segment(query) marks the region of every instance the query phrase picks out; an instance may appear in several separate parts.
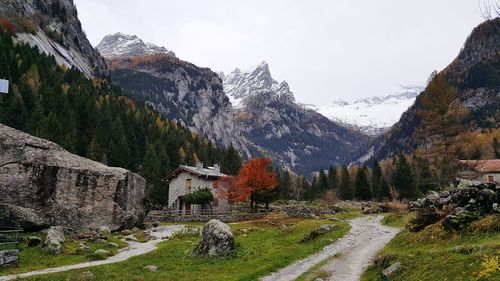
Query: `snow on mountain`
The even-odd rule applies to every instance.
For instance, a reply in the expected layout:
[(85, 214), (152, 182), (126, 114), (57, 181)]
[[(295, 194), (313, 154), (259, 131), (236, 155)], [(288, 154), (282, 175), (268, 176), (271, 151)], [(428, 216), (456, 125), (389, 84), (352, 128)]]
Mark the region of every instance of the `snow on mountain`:
[(279, 97), (285, 97), (291, 101), (295, 101), (293, 94), (290, 90), (287, 81), (278, 82), (271, 77), (268, 64), (264, 61), (259, 64), (252, 67), (247, 71), (243, 71), (238, 68), (223, 78), (224, 80), (224, 89), (234, 107), (241, 108), (242, 102), (249, 96), (264, 92), (273, 92)]
[(107, 58), (124, 57), (155, 54), (168, 54), (175, 57), (175, 53), (166, 49), (165, 47), (161, 47), (156, 45), (152, 43), (146, 43), (135, 35), (129, 35), (121, 33), (117, 33), (105, 36), (102, 40), (96, 47), (103, 57)]
[(294, 96), (287, 82), (278, 82), (272, 78), (267, 62), (263, 62), (245, 71), (237, 69), (226, 75), (219, 74), (223, 79), (224, 90), (234, 107), (236, 119), (245, 137), (253, 143), (253, 150), (259, 155), (265, 155), (280, 163), (285, 167), (307, 174), (320, 168), (350, 161), (354, 153), (367, 142), (366, 135), (341, 125), (328, 119), (315, 111), (296, 103)]
[(323, 106), (305, 105), (313, 109), (330, 119), (358, 129), (367, 134), (372, 135), (377, 135), (382, 133), (399, 120), (401, 114), (405, 111), (414, 103), (415, 99), (424, 88), (419, 86), (411, 86), (409, 87), (402, 87), (401, 91), (397, 93), (385, 96), (378, 96), (360, 99), (353, 102), (347, 102), (343, 100), (337, 100), (329, 105)]

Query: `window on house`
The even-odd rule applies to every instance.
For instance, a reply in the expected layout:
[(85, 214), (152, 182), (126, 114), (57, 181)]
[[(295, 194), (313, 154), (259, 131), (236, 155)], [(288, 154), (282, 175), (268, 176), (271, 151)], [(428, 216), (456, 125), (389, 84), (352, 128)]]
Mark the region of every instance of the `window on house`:
[(495, 176), (491, 175), (486, 176), (488, 177), (488, 182), (493, 183), (494, 181), (494, 177)]
[(218, 188), (218, 184), (219, 186), (218, 181), (214, 181), (213, 184), (213, 188)]
[(192, 179), (188, 178), (187, 180), (186, 178), (186, 188), (190, 191), (191, 191), (192, 185)]
[(219, 205), (219, 201), (218, 198), (214, 198), (213, 201), (213, 206), (216, 207)]

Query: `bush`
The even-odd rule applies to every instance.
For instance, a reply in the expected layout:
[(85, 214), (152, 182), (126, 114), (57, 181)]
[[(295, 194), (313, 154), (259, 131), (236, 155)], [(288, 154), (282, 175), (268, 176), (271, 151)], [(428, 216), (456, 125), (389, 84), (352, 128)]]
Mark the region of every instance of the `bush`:
[(10, 33), (15, 33), (15, 27), (13, 23), (7, 19), (5, 18), (1, 18), (0, 16), (0, 26), (3, 31)]
[(214, 197), (211, 191), (208, 187), (203, 187), (205, 188), (200, 188), (191, 193), (187, 194), (183, 197), (183, 201), (190, 204), (200, 204), (200, 205), (204, 204), (208, 204), (213, 201)]
[(470, 225), (470, 229), (474, 232), (481, 233), (493, 231), (500, 231), (500, 215), (488, 215), (488, 216), (473, 222)]

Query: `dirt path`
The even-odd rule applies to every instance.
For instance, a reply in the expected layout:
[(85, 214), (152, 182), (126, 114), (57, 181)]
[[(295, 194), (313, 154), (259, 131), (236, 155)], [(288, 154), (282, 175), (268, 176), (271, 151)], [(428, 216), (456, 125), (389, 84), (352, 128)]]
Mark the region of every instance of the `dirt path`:
[(157, 244), (171, 237), (173, 233), (183, 228), (184, 226), (176, 225), (174, 226), (162, 226), (152, 229), (149, 233), (155, 238), (145, 243), (143, 243), (132, 241), (125, 241), (128, 243), (128, 247), (122, 249), (115, 255), (105, 260), (94, 261), (58, 267), (54, 268), (50, 268), (14, 275), (0, 276), (0, 281), (4, 281), (44, 274), (68, 271), (69, 270), (78, 269), (114, 263), (124, 261), (132, 257), (148, 253), (156, 249), (157, 249)]
[[(383, 248), (399, 231), (400, 229), (384, 226), (380, 222), (382, 216), (372, 217), (371, 216), (354, 219), (350, 221), (351, 229), (348, 234), (338, 240), (334, 243), (325, 247), (322, 251), (302, 260), (300, 260), (266, 277), (262, 278), (263, 281), (287, 281), (294, 280), (306, 272), (312, 267), (320, 262), (330, 258), (333, 258), (332, 260), (318, 270), (329, 276), (329, 280), (342, 281), (354, 281), (359, 280), (362, 273), (375, 256), (377, 252)], [(341, 254), (336, 259), (332, 257)]]

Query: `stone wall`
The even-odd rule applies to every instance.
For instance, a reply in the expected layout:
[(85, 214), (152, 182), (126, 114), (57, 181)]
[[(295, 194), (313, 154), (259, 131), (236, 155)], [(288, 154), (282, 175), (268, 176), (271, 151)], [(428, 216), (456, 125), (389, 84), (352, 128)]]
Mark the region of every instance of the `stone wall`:
[(4, 224), (16, 225), (18, 221), (25, 230), (35, 230), (49, 226), (59, 225), (77, 229), (83, 228), (98, 229), (102, 226), (106, 226), (113, 230), (141, 225), (147, 212), (147, 205), (145, 193), (145, 180), (140, 176), (122, 168), (113, 168), (70, 153), (66, 151), (56, 144), (30, 135), (0, 124), (0, 195), (0, 221)]
[(151, 221), (159, 221), (166, 222), (164, 221), (173, 222), (207, 222), (213, 219), (216, 219), (225, 222), (232, 222), (250, 220), (261, 218), (268, 213), (255, 213), (227, 215), (198, 215), (184, 216), (168, 215), (168, 212), (163, 215), (155, 216), (148, 216), (146, 220)]
[(0, 253), (0, 267), (6, 265), (18, 265), (19, 259), (18, 254), (19, 256), (19, 251), (18, 249), (14, 249), (12, 250), (1, 250)]

